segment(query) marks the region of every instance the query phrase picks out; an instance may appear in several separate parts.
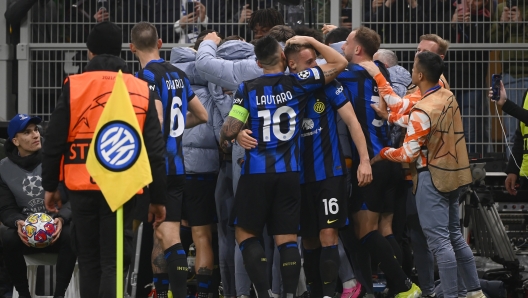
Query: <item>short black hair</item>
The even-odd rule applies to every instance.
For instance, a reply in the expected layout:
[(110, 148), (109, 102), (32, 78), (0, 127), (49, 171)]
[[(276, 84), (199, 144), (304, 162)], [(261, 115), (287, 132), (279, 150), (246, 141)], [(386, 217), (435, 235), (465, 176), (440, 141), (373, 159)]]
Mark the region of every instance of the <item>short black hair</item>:
[(351, 32), (351, 30), (347, 28), (343, 27), (339, 27), (329, 32), (326, 36), (325, 41), (324, 43), (327, 45), (339, 42), (346, 41), (346, 40)]
[(257, 59), (261, 64), (269, 66), (273, 66), (277, 64), (279, 59), (278, 54), (280, 48), (281, 48), (279, 44), (274, 38), (269, 36), (264, 37), (259, 39), (255, 42), (254, 51)]
[(244, 41), (246, 40), (242, 37), (238, 35), (232, 35), (227, 37), (223, 40), (226, 41), (231, 41), (233, 40)]
[(284, 25), (284, 18), (280, 12), (273, 8), (268, 8), (264, 9), (259, 9), (253, 12), (249, 21), (248, 25), (251, 30), (254, 30), (257, 24), (262, 27), (266, 27), (271, 28), (277, 25)]
[(295, 34), (297, 35), (304, 36), (308, 36), (312, 37), (318, 41), (322, 43), (323, 43), (323, 33), (313, 28), (309, 28), (308, 26), (303, 25), (301, 26), (296, 26), (294, 29)]
[(276, 25), (269, 30), (268, 36), (272, 37), (278, 41), (279, 42), (284, 42), (284, 43), (289, 39), (296, 35), (295, 31), (289, 27), (285, 25)]
[(138, 50), (142, 51), (149, 50), (157, 48), (158, 37), (158, 33), (156, 27), (150, 23), (146, 22), (139, 22), (132, 28), (131, 33), (131, 42)]
[(438, 54), (432, 52), (427, 51), (421, 52), (416, 55), (416, 69), (424, 74), (425, 79), (429, 82), (433, 83), (439, 80), (444, 70), (444, 63), (442, 59)]

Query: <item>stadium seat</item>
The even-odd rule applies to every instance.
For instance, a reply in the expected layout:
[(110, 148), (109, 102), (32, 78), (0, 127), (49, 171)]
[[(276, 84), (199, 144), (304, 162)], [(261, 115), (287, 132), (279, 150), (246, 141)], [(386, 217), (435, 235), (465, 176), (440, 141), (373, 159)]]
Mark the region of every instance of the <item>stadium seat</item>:
[[(57, 254), (43, 253), (39, 253), (41, 254), (24, 255), (27, 267), (27, 271), (29, 286), (30, 293), (32, 293), (32, 298), (51, 298), (54, 296), (39, 296), (35, 295), (36, 284), (37, 280), (37, 267), (40, 265), (48, 266), (51, 265), (55, 265), (57, 261)], [(79, 278), (79, 274), (78, 265), (76, 264), (70, 283), (67, 289), (65, 294), (65, 298), (76, 298), (80, 297)], [(12, 298), (18, 298), (19, 296), (18, 292), (14, 288)]]

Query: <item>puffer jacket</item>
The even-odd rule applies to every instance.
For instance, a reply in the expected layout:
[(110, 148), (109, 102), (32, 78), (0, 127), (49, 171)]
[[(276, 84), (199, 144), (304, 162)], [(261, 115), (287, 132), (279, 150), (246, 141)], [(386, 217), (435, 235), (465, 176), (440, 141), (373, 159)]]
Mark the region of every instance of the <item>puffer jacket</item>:
[(170, 60), (171, 64), (179, 68), (186, 73), (189, 78), (193, 91), (207, 111), (209, 116), (207, 123), (201, 124), (189, 129), (185, 129), (182, 140), (184, 158), (186, 174), (217, 174), (220, 164), (218, 147), (220, 130), (223, 123), (223, 119), (214, 101), (213, 97), (209, 92), (207, 84), (198, 74), (195, 68), (195, 63), (196, 53), (190, 48), (181, 47), (172, 49)]
[(402, 98), (404, 97), (407, 91), (407, 87), (411, 84), (412, 79), (410, 73), (406, 69), (398, 65), (387, 68), (389, 72), (390, 78), (392, 83), (391, 85), (397, 95)]

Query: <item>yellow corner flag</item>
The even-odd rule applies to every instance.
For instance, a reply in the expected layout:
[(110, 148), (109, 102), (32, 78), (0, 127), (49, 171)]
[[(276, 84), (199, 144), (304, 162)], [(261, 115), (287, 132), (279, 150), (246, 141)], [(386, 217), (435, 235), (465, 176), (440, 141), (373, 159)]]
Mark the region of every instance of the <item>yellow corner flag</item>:
[(141, 189), (152, 182), (152, 178), (150, 166), (145, 148), (144, 142), (137, 118), (121, 71), (116, 76), (114, 87), (97, 124), (89, 150), (86, 165), (88, 171), (101, 190), (112, 211), (116, 211), (121, 206), (129, 200)]

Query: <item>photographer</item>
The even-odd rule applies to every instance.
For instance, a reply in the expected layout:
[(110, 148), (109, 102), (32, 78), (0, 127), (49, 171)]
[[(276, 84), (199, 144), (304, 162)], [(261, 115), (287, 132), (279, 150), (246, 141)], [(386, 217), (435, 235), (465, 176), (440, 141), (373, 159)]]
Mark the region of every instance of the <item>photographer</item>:
[[(508, 100), (506, 91), (501, 80), (501, 85), (499, 97), (499, 100), (494, 102), (505, 112), (520, 121), (520, 124), (515, 133), (514, 143), (511, 149), (511, 154), (506, 171), (505, 171), (508, 175), (505, 181), (505, 186), (509, 194), (513, 195), (517, 195), (517, 189), (515, 189), (515, 185), (520, 175), (520, 185), (521, 189), (528, 189), (528, 154), (524, 153), (527, 149), (528, 144), (524, 144), (524, 140), (528, 135), (528, 102), (526, 98), (528, 94), (528, 89), (524, 93), (523, 107), (518, 106), (515, 102)], [(493, 99), (493, 93), (492, 88), (490, 88), (489, 97)]]

